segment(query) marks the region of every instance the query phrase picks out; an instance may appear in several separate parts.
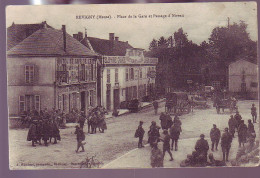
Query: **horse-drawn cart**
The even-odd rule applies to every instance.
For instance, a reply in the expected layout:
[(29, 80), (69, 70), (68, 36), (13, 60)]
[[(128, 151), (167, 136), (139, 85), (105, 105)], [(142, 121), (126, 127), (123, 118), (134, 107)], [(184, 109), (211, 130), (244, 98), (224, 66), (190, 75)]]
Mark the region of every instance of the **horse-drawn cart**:
[(231, 113), (234, 112), (237, 108), (236, 104), (236, 100), (234, 98), (230, 97), (228, 98), (223, 98), (225, 99), (217, 98), (216, 97), (215, 105), (217, 113), (218, 113), (219, 115), (221, 108), (223, 113), (226, 110), (224, 109), (229, 109), (230, 114)]
[(180, 114), (190, 113), (191, 109), (190, 100), (189, 102), (188, 94), (184, 92), (171, 92), (166, 94), (166, 100), (165, 109), (167, 113), (172, 114)]

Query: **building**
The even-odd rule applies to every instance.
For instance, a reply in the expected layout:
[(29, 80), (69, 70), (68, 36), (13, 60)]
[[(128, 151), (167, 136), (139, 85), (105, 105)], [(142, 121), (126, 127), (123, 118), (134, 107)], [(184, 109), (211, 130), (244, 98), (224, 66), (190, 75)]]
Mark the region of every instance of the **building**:
[(234, 62), (229, 65), (229, 91), (240, 95), (244, 96), (249, 99), (258, 99), (258, 68), (257, 64), (250, 62), (246, 60), (241, 59)]
[(39, 111), (46, 108), (50, 110), (53, 108), (62, 110), (67, 113), (74, 109), (86, 111), (89, 106), (96, 106), (96, 77), (97, 55), (71, 36), (66, 33), (65, 25), (62, 26), (62, 30), (53, 29), (45, 25), (44, 28), (41, 28), (7, 51), (8, 93), (8, 97), (9, 117), (18, 116), (21, 112), (35, 109)]
[(16, 24), (13, 22), (11, 26), (7, 28), (7, 50), (9, 50), (13, 47), (21, 42), (32, 34), (38, 30), (43, 28), (46, 26), (49, 28), (53, 28), (49, 25), (48, 25), (46, 21), (41, 22), (43, 23), (29, 24)]
[(101, 39), (92, 37), (88, 37), (86, 33), (84, 39), (82, 39), (82, 33), (74, 34), (74, 38), (75, 38), (81, 41), (81, 43), (88, 47), (91, 50), (103, 56), (100, 60), (101, 67), (100, 72), (100, 92), (101, 104), (108, 110), (112, 110), (115, 108), (126, 108), (126, 102), (135, 99), (143, 100), (150, 95), (152, 96), (155, 86), (155, 76), (156, 66), (158, 62), (157, 58), (144, 57), (144, 49), (134, 48), (126, 42), (119, 41), (119, 37), (115, 37), (114, 33), (109, 33), (109, 40)]

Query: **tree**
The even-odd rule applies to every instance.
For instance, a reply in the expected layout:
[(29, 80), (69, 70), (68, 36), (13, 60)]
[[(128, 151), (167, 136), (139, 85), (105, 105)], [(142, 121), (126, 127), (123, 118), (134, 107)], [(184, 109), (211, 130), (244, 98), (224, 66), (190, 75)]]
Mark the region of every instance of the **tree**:
[(150, 43), (149, 48), (149, 50), (153, 50), (152, 49), (157, 47), (158, 45), (158, 44), (157, 40), (153, 39)]
[(158, 41), (158, 47), (167, 47), (168, 45), (168, 41), (162, 36), (161, 36)]

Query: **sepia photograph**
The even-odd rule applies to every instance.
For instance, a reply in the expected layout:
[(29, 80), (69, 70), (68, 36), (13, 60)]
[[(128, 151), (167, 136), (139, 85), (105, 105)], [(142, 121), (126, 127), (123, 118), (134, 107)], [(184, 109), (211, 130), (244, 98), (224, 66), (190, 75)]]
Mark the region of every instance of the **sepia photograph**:
[(183, 168), (240, 167), (259, 167), (259, 130), (258, 47), (257, 2), (214, 2), (206, 3), (101, 4), (77, 5), (14, 5), (6, 7), (6, 47), (9, 156), (9, 169), (14, 170), (65, 169)]

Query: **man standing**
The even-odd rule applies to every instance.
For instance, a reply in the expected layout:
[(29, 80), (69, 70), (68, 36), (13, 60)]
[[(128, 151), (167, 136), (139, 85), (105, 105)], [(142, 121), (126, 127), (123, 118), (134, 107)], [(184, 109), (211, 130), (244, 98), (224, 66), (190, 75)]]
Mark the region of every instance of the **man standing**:
[(238, 137), (239, 143), (239, 147), (241, 147), (241, 143), (242, 144), (244, 148), (244, 143), (246, 142), (247, 134), (247, 127), (244, 123), (244, 120), (241, 120), (240, 123), (238, 130)]
[(143, 128), (142, 129), (143, 121), (140, 121), (138, 128), (135, 133), (135, 137), (138, 138), (139, 138), (138, 147), (139, 148), (140, 148), (144, 147), (142, 143), (144, 134), (145, 132)]
[(77, 125), (76, 128), (75, 133), (73, 133), (77, 135), (77, 147), (76, 152), (77, 154), (80, 147), (83, 149), (79, 152), (84, 152), (85, 151), (84, 148), (84, 144), (82, 143), (85, 139), (85, 134), (81, 128)]
[(153, 104), (155, 115), (157, 115), (158, 109), (158, 103), (155, 99), (153, 102)]
[(173, 161), (172, 152), (171, 154), (170, 147), (170, 139), (171, 139), (170, 135), (169, 135), (167, 130), (164, 130), (163, 133), (165, 135), (163, 139), (161, 139), (163, 142), (163, 159), (165, 155), (166, 150), (168, 152), (171, 158), (169, 161)]
[(228, 159), (228, 158), (231, 145), (232, 141), (232, 135), (228, 132), (228, 128), (225, 128), (225, 132), (222, 135), (221, 140), (221, 144), (223, 155), (223, 160), (224, 162), (229, 160)]
[(196, 142), (195, 149), (198, 155), (204, 158), (202, 160), (204, 163), (207, 162), (207, 153), (209, 149), (208, 141), (204, 139), (205, 137), (204, 133), (203, 135), (202, 133), (200, 136), (200, 139)]
[(236, 121), (236, 125), (237, 131), (241, 122), (242, 118), (238, 111), (236, 111), (236, 113), (234, 117)]
[(217, 149), (221, 134), (220, 131), (216, 126), (216, 124), (213, 124), (213, 127), (210, 132), (210, 136), (212, 143), (212, 145), (211, 150), (214, 151), (214, 144), (216, 148), (217, 151), (219, 149)]
[(80, 127), (83, 131), (84, 124), (86, 119), (85, 113), (84, 115), (84, 111), (81, 111), (81, 116), (80, 114), (79, 121)]
[(156, 143), (157, 143), (160, 136), (159, 129), (161, 128), (157, 126), (155, 121), (152, 121), (151, 123), (150, 130), (148, 132), (148, 138), (149, 136), (148, 141), (149, 144), (150, 142), (150, 146), (153, 147), (155, 142)]
[(181, 130), (181, 126), (177, 124), (175, 124), (171, 126), (170, 131), (170, 135), (172, 140), (171, 149), (172, 151), (173, 149), (173, 145), (175, 142), (175, 151), (177, 151), (178, 147), (178, 141)]
[(229, 131), (232, 135), (233, 139), (234, 137), (235, 131), (236, 125), (237, 127), (237, 122), (235, 118), (234, 119), (233, 115), (231, 115), (229, 120), (228, 123), (229, 127)]
[(257, 114), (255, 104), (252, 104), (251, 110), (252, 120), (253, 118), (253, 123), (256, 123)]
[(255, 133), (254, 125), (253, 124), (250, 118), (248, 121), (248, 134), (253, 133)]

